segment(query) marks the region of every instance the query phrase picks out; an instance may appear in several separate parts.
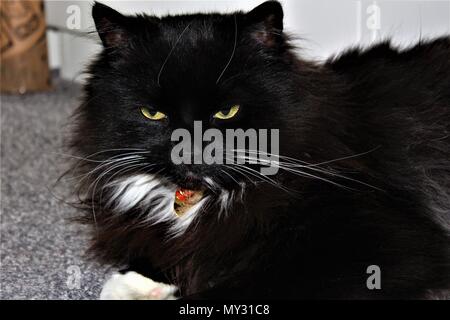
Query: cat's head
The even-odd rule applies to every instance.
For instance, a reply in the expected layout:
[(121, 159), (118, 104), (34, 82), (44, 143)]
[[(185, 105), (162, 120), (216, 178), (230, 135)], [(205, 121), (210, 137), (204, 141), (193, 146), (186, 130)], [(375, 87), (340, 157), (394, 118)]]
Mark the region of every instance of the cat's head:
[[(297, 100), (294, 76), (296, 62), (283, 31), (283, 13), (281, 5), (275, 1), (267, 1), (248, 13), (179, 15), (160, 18), (145, 15), (125, 16), (97, 2), (93, 8), (93, 17), (104, 48), (89, 70), (91, 76), (86, 87), (86, 100), (78, 112), (78, 130), (73, 144), (80, 155), (88, 159), (83, 166), (92, 172), (86, 179), (90, 191), (97, 182), (99, 191), (104, 186), (128, 178), (126, 187), (114, 194), (126, 193), (131, 184), (149, 184), (144, 175), (157, 179), (166, 186), (165, 191), (170, 192), (177, 188), (188, 190), (213, 189), (239, 193), (246, 183), (264, 178), (255, 176), (259, 166), (194, 163), (173, 163), (173, 149), (177, 142), (172, 139), (173, 132), (180, 129), (191, 134), (192, 140), (201, 124), (200, 135), (209, 129), (217, 129), (226, 137), (226, 129), (253, 129), (259, 134), (261, 129), (280, 129), (290, 117), (289, 107)], [(193, 146), (190, 150), (178, 154), (190, 158), (199, 151)], [(127, 200), (131, 203), (139, 197), (130, 193)], [(151, 189), (140, 188), (135, 194), (150, 192)], [(270, 151), (271, 138), (269, 133), (268, 148), (262, 152)], [(222, 157), (236, 157), (225, 151)], [(91, 195), (96, 198), (94, 190)]]

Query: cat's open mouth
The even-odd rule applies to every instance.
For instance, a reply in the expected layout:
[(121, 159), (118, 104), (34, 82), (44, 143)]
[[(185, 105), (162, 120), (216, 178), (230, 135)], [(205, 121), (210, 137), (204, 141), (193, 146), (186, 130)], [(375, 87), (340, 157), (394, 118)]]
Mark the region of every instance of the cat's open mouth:
[(204, 190), (193, 190), (182, 188), (178, 188), (175, 193), (175, 198), (174, 209), (176, 214), (181, 217), (183, 215), (192, 207), (196, 204), (203, 198), (204, 194)]

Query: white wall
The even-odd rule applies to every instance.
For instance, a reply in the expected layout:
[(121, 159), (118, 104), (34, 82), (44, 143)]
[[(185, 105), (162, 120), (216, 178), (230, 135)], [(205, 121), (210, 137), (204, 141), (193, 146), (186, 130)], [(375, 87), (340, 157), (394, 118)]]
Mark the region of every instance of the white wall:
[[(299, 52), (304, 56), (313, 59), (322, 60), (351, 45), (359, 44), (364, 45), (389, 37), (396, 43), (404, 46), (413, 43), (422, 38), (431, 37), (450, 33), (450, 0), (431, 1), (427, 0), (381, 0), (377, 1), (367, 0), (282, 0), (285, 13), (285, 30), (299, 37), (296, 43), (300, 48)], [(238, 1), (234, 0), (224, 1), (200, 1), (196, 0), (172, 1), (101, 0), (100, 1), (124, 13), (144, 12), (157, 15), (193, 12), (209, 12), (213, 11), (228, 12), (235, 10), (250, 10), (264, 0)], [(70, 35), (59, 35), (51, 34), (49, 40), (51, 67), (60, 67), (63, 78), (74, 80), (81, 80), (80, 73), (91, 57), (99, 48), (95, 41)], [(91, 1), (46, 0), (47, 18), (49, 24), (66, 28), (72, 24), (73, 11), (67, 13), (76, 6), (80, 9), (80, 28), (74, 31), (94, 31), (93, 22), (90, 16)]]
[[(307, 56), (323, 59), (351, 45), (366, 45), (387, 38), (392, 38), (395, 43), (402, 46), (409, 45), (423, 38), (446, 34), (450, 35), (450, 0), (437, 1), (419, 0), (392, 0), (378, 1), (364, 0), (360, 1), (344, 0), (337, 1), (323, 0), (302, 0), (300, 1), (287, 1), (286, 23), (287, 27), (305, 40), (298, 43), (304, 49)], [(379, 7), (379, 24), (377, 27), (374, 10)]]

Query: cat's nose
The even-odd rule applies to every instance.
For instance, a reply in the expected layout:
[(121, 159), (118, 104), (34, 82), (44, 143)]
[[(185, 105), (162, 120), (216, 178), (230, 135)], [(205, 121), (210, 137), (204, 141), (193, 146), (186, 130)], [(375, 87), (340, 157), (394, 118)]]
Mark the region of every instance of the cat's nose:
[(202, 176), (191, 170), (187, 169), (183, 172), (179, 172), (177, 176), (177, 184), (178, 186), (183, 188), (195, 190), (199, 189), (203, 187), (203, 180)]

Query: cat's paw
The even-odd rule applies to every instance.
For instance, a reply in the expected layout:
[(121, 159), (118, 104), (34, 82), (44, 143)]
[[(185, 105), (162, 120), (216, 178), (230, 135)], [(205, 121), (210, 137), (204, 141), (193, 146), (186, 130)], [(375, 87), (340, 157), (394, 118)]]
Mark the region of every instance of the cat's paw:
[(124, 274), (116, 273), (105, 282), (99, 298), (102, 300), (171, 300), (175, 299), (174, 294), (177, 289), (175, 286), (156, 282), (149, 278), (145, 277), (140, 274), (133, 271), (130, 271)]

